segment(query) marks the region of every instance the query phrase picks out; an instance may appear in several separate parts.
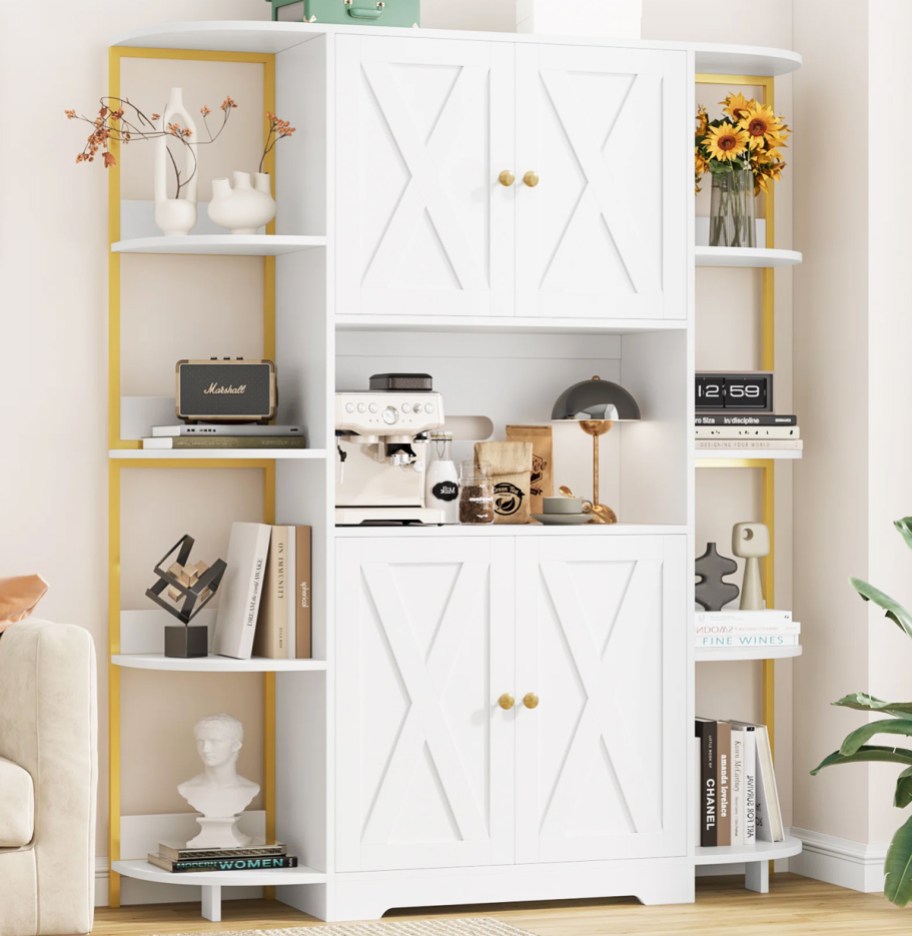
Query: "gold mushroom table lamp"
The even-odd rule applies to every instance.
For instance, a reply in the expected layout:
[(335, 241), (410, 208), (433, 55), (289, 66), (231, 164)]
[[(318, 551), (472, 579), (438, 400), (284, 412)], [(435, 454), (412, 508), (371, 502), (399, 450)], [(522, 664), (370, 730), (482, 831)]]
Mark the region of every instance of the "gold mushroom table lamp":
[(593, 438), (593, 480), (592, 513), (595, 521), (601, 523), (617, 523), (617, 516), (611, 508), (599, 503), (599, 438), (610, 430), (614, 422), (639, 420), (641, 416), (638, 404), (630, 393), (618, 384), (595, 377), (573, 385), (563, 392), (555, 403), (552, 412), (551, 421), (576, 421), (582, 430)]

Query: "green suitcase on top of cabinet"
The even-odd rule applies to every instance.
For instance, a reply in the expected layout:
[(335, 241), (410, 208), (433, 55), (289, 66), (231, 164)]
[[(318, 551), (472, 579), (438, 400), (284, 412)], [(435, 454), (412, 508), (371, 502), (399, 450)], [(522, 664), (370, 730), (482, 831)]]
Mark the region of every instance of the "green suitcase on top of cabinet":
[(420, 0), (268, 0), (272, 5), (272, 20), (277, 21), (318, 23), (327, 24), (354, 24), (396, 27), (410, 27), (420, 25)]

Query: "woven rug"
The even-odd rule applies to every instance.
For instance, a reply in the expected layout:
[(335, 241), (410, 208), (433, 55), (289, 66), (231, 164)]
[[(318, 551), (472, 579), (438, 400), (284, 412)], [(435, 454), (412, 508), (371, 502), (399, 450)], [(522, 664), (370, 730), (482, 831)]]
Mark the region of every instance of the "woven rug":
[(315, 936), (322, 933), (326, 936), (535, 936), (533, 934), (493, 919), (481, 918), (464, 918), (460, 919), (421, 921), (383, 921), (368, 923), (323, 924), (306, 927), (236, 931), (210, 931), (202, 933), (168, 934), (170, 936)]

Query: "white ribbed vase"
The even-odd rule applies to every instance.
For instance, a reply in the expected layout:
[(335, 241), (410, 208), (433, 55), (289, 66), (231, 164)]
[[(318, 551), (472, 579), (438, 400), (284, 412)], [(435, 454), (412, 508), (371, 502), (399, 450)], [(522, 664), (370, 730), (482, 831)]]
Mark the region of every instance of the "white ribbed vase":
[(212, 198), (208, 206), (209, 218), (218, 226), (227, 228), (232, 234), (256, 234), (259, 229), (270, 222), (276, 214), (276, 204), (270, 193), (270, 182), (268, 173), (255, 173), (252, 180), (250, 173), (235, 171), (233, 175), (233, 184), (227, 179), (214, 179), (212, 185)]

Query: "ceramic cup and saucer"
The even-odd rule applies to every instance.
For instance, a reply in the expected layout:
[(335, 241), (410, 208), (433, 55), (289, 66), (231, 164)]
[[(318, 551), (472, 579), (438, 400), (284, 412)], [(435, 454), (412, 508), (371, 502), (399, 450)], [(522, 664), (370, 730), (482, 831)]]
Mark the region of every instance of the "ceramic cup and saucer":
[(557, 497), (543, 497), (543, 513), (533, 515), (534, 519), (545, 525), (582, 525), (592, 521), (592, 514), (583, 512), (583, 502), (581, 498), (562, 496)]

